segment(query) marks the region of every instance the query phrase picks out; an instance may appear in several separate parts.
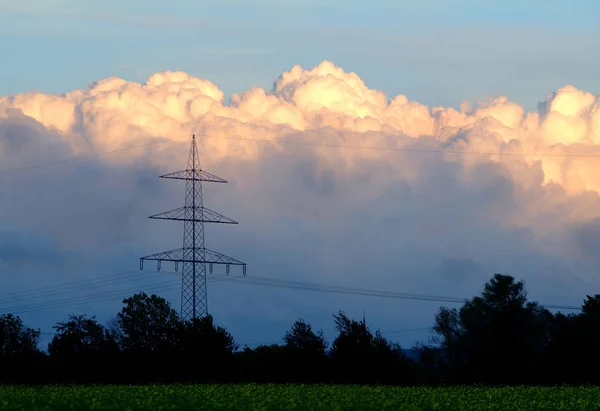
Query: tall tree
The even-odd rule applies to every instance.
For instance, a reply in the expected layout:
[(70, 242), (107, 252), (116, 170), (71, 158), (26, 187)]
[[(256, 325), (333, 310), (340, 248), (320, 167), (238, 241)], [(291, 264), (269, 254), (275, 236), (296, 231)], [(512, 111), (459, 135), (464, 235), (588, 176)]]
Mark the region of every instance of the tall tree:
[(44, 359), (44, 355), (39, 351), (38, 346), (40, 331), (25, 326), (21, 318), (12, 314), (4, 314), (0, 316), (0, 382), (34, 382), (41, 376), (39, 367)]
[(211, 314), (200, 318), (196, 318), (180, 323), (178, 339), (180, 360), (187, 365), (182, 371), (187, 379), (200, 380), (224, 381), (231, 377), (233, 362), (234, 352), (238, 347), (232, 335), (224, 328), (216, 325)]
[(119, 351), (117, 343), (107, 330), (93, 317), (89, 318), (84, 315), (70, 315), (68, 321), (56, 323), (56, 333), (48, 347), (51, 361), (54, 367), (54, 372), (59, 374), (63, 380), (72, 380), (76, 379), (80, 382), (90, 382), (111, 381), (110, 377), (115, 371), (114, 367)]
[(283, 339), (285, 343), (285, 347), (289, 349), (321, 356), (325, 354), (328, 344), (323, 335), (323, 331), (319, 329), (318, 334), (314, 332), (310, 324), (306, 323), (302, 318), (293, 323), (291, 330), (287, 331)]
[(414, 374), (414, 361), (406, 358), (399, 345), (392, 344), (384, 338), (378, 330), (374, 336), (367, 326), (365, 320), (361, 322), (351, 319), (340, 310), (338, 315), (334, 315), (336, 327), (339, 333), (332, 345), (331, 354), (337, 380), (343, 382), (366, 383), (400, 383), (407, 380), (407, 373)]
[(31, 356), (40, 352), (37, 347), (41, 331), (26, 327), (20, 317), (9, 314), (4, 314), (0, 316), (0, 358), (4, 359)]
[(70, 315), (68, 321), (64, 322), (58, 322), (54, 327), (57, 332), (48, 346), (48, 351), (51, 356), (68, 357), (73, 357), (79, 355), (97, 354), (109, 351), (116, 351), (116, 342), (104, 327), (96, 321), (95, 316), (89, 318), (85, 315)]
[(588, 295), (584, 301), (580, 317), (577, 322), (577, 334), (575, 338), (578, 340), (578, 357), (581, 363), (586, 363), (586, 368), (581, 370), (586, 376), (587, 381), (593, 383), (600, 383), (600, 377), (597, 372), (600, 367), (600, 353), (597, 348), (600, 347), (600, 293), (592, 296)]
[(288, 369), (293, 370), (290, 374), (290, 381), (306, 383), (317, 382), (322, 382), (329, 373), (326, 352), (328, 345), (321, 329), (316, 334), (310, 325), (303, 320), (299, 319), (293, 323), (291, 329), (286, 332), (283, 338), (285, 343), (284, 348), (284, 353)]
[(154, 295), (148, 296), (145, 292), (141, 292), (123, 300), (124, 305), (121, 312), (117, 314), (117, 325), (112, 327), (113, 333), (117, 333), (124, 360), (120, 365), (123, 375), (129, 375), (124, 378), (133, 378), (136, 383), (166, 382), (175, 381), (178, 377), (182, 364), (176, 360), (180, 323), (177, 313), (164, 298)]
[(549, 327), (551, 314), (534, 302), (527, 302), (527, 296), (523, 282), (517, 282), (512, 276), (495, 274), (491, 280), (485, 284), (482, 294), (468, 301), (458, 310), (442, 307), (435, 317), (434, 331), (440, 336), (441, 343), (453, 374), (460, 379), (498, 383), (528, 383), (535, 375), (549, 340)]
[(174, 347), (179, 325), (179, 318), (177, 313), (164, 298), (154, 295), (149, 296), (143, 292), (123, 300), (124, 306), (117, 316), (118, 326), (121, 334), (119, 340), (125, 351), (149, 352), (168, 349)]

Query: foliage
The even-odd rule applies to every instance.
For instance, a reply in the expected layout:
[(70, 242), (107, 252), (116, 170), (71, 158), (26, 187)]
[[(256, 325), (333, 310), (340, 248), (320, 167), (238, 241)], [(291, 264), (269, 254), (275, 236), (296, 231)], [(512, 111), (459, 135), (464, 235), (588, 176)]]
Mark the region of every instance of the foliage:
[(460, 310), (441, 308), (435, 318), (434, 331), (441, 336), (442, 347), (446, 350), (448, 364), (458, 381), (481, 381), (497, 383), (524, 383), (541, 362), (541, 355), (547, 347), (549, 321), (552, 317), (550, 313), (535, 303), (527, 301), (524, 284), (507, 275), (496, 274), (484, 287), (482, 295), (467, 301)]
[(25, 356), (29, 356), (38, 352), (37, 346), (40, 335), (40, 331), (25, 327), (22, 320), (12, 314), (4, 314), (0, 316), (0, 359), (7, 359)]
[(27, 328), (19, 317), (9, 314), (0, 316), (0, 383), (54, 384), (59, 383), (141, 384), (156, 383), (304, 383), (435, 386), (481, 383), (500, 385), (536, 384), (541, 385), (572, 384), (600, 384), (600, 350), (600, 295), (586, 296), (580, 314), (551, 313), (536, 303), (528, 301), (524, 284), (507, 275), (496, 274), (484, 287), (481, 294), (467, 301), (459, 309), (439, 308), (432, 329), (438, 336), (438, 346), (421, 344), (414, 347), (415, 357), (408, 357), (401, 347), (385, 339), (379, 331), (371, 332), (364, 319), (360, 321), (351, 318), (341, 311), (333, 317), (338, 333), (327, 352), (328, 343), (320, 330), (316, 332), (302, 319), (295, 321), (283, 336), (283, 344), (261, 345), (253, 349), (246, 347), (240, 351), (233, 337), (226, 329), (215, 324), (211, 316), (182, 322), (166, 300), (158, 296), (139, 293), (123, 301), (123, 309), (104, 327), (94, 317), (70, 316), (66, 322), (57, 322), (55, 335), (48, 347), (48, 355), (38, 350), (39, 331)]
[(0, 315), (0, 382), (10, 381), (11, 382), (18, 382), (30, 380), (32, 370), (34, 373), (41, 364), (42, 358), (42, 354), (37, 347), (40, 335), (40, 331), (25, 327), (22, 320), (18, 317), (11, 314)]
[(367, 326), (365, 320), (361, 322), (351, 319), (343, 312), (339, 311), (334, 317), (336, 328), (339, 334), (332, 344), (331, 356), (334, 366), (337, 370), (336, 376), (339, 381), (350, 383), (398, 383), (405, 382), (408, 377), (414, 381), (413, 360), (406, 359), (400, 347), (387, 341), (378, 330), (374, 336)]
[(323, 335), (323, 331), (321, 330), (317, 333), (313, 332), (311, 325), (307, 323), (303, 320), (299, 319), (292, 325), (291, 329), (285, 333), (283, 340), (287, 349), (308, 354), (309, 353), (319, 356), (325, 355), (328, 344)]
[(120, 333), (120, 342), (124, 350), (141, 352), (158, 350), (172, 347), (175, 342), (173, 338), (179, 325), (178, 314), (165, 299), (154, 295), (149, 296), (142, 292), (124, 300), (124, 306), (117, 316)]
[(178, 366), (176, 370), (180, 378), (190, 381), (222, 381), (227, 380), (229, 371), (233, 365), (234, 353), (238, 347), (233, 337), (225, 328), (215, 325), (212, 316), (208, 315), (202, 318), (197, 318), (180, 323), (175, 337), (177, 354), (174, 356), (179, 364), (185, 364), (185, 367)]
[(97, 354), (116, 350), (117, 346), (116, 342), (107, 330), (95, 320), (95, 317), (88, 318), (84, 315), (70, 315), (68, 321), (64, 322), (58, 322), (55, 327), (56, 333), (49, 345), (48, 350), (49, 354), (62, 357), (87, 356), (91, 354)]

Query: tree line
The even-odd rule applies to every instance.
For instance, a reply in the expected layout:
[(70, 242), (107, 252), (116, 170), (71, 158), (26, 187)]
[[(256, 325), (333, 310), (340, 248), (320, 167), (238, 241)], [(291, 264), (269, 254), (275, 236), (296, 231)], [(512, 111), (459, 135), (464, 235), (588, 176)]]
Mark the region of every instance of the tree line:
[(441, 307), (434, 317), (432, 329), (435, 337), (431, 341), (414, 345), (416, 357), (409, 357), (401, 347), (384, 338), (378, 330), (373, 333), (363, 321), (350, 318), (342, 310), (333, 316), (338, 335), (331, 343), (302, 319), (295, 321), (283, 337), (283, 344), (261, 345), (255, 348), (240, 347), (226, 329), (215, 324), (211, 316), (183, 322), (166, 300), (158, 296), (139, 293), (123, 300), (122, 310), (105, 326), (92, 317), (74, 314), (54, 327), (56, 331), (45, 353), (38, 348), (40, 331), (27, 327), (17, 315), (5, 314), (0, 316), (0, 384), (77, 383), (118, 384), (171, 383), (233, 383), (237, 382), (274, 383), (340, 383), (408, 385), (497, 384), (599, 384), (600, 357), (600, 294), (585, 297), (580, 314), (551, 313), (536, 302), (528, 301), (524, 284), (507, 275), (495, 274), (479, 295), (467, 301), (458, 309)]

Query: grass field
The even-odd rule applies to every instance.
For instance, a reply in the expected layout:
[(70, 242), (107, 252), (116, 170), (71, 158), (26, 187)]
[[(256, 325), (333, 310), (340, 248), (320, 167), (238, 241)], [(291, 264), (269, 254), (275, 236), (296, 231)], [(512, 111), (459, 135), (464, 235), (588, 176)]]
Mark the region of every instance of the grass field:
[(163, 386), (139, 386), (27, 387), (0, 387), (0, 409), (5, 410), (146, 410), (194, 410), (198, 409), (231, 410), (340, 410), (359, 409), (388, 410), (536, 410), (540, 409), (561, 410), (600, 409), (600, 387), (563, 387), (551, 388), (529, 387), (490, 388), (478, 387), (424, 388), (366, 387), (359, 386), (289, 385), (167, 385)]

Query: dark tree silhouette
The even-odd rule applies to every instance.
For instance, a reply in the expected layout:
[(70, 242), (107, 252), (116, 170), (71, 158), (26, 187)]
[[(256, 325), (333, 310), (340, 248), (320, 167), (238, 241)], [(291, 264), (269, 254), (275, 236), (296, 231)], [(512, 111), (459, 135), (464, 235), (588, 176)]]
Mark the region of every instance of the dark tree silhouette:
[(600, 383), (600, 377), (597, 372), (600, 367), (600, 353), (598, 349), (600, 346), (600, 293), (592, 296), (587, 295), (582, 306), (582, 313), (579, 318), (575, 320), (576, 326), (576, 332), (572, 333), (573, 337), (576, 341), (578, 354), (575, 357), (579, 364), (585, 364), (585, 367), (581, 367), (578, 374), (583, 374), (585, 381), (592, 382), (596, 384)]
[(88, 382), (110, 381), (110, 373), (114, 372), (113, 365), (119, 352), (118, 344), (108, 331), (92, 317), (88, 318), (84, 315), (70, 315), (67, 322), (58, 322), (54, 328), (57, 330), (55, 335), (49, 344), (48, 349), (55, 372), (60, 374), (64, 380)]
[(507, 275), (495, 274), (483, 288), (481, 295), (466, 301), (460, 309), (439, 308), (432, 328), (437, 335), (437, 345), (415, 345), (419, 363), (406, 357), (400, 347), (385, 339), (379, 331), (372, 333), (364, 321), (353, 320), (341, 311), (333, 316), (338, 333), (329, 352), (322, 331), (315, 332), (310, 325), (301, 319), (297, 320), (285, 334), (281, 345), (261, 345), (254, 349), (246, 347), (240, 352), (234, 338), (225, 328), (217, 326), (211, 316), (182, 322), (165, 299), (140, 293), (124, 300), (122, 310), (104, 327), (92, 317), (70, 315), (67, 321), (57, 323), (55, 336), (48, 346), (49, 357), (37, 349), (40, 332), (25, 326), (20, 318), (11, 314), (0, 315), (0, 383), (93, 383), (232, 382), (405, 384), (461, 384), (482, 383), (525, 384), (529, 383), (558, 384), (564, 383), (599, 384), (600, 352), (600, 294), (589, 296), (583, 301), (581, 313), (567, 315), (559, 313), (553, 315), (536, 303), (527, 301), (524, 284)]
[(223, 381), (231, 378), (231, 369), (233, 365), (234, 353), (238, 347), (233, 337), (225, 328), (215, 325), (211, 314), (201, 318), (197, 318), (180, 323), (178, 334), (178, 358), (185, 367), (180, 370), (188, 380), (217, 381)]
[(516, 282), (512, 276), (497, 274), (485, 286), (481, 297), (476, 297), (465, 303), (460, 310), (441, 308), (435, 318), (434, 330), (441, 338), (442, 346), (446, 352), (449, 368), (454, 377), (466, 381), (501, 383), (509, 382), (524, 383), (532, 381), (535, 377), (537, 368), (541, 365), (543, 354), (549, 343), (549, 326), (552, 316), (549, 312), (533, 302), (528, 302), (523, 282)]
[(39, 353), (37, 346), (39, 341), (40, 331), (25, 327), (21, 318), (12, 314), (4, 314), (0, 316), (0, 359), (6, 359), (28, 357)]
[(253, 349), (247, 346), (240, 352), (236, 354), (236, 356), (239, 366), (241, 380), (245, 382), (270, 383), (283, 383), (293, 381), (294, 370), (289, 367), (287, 363), (287, 354), (283, 346), (275, 344), (269, 345), (260, 345)]
[(582, 314), (594, 322), (589, 325), (600, 325), (600, 294), (595, 294), (597, 295), (591, 296), (587, 295), (582, 306)]
[[(37, 348), (41, 331), (25, 327), (21, 318), (12, 314), (0, 315), (0, 381), (4, 381), (22, 382), (32, 378), (31, 374), (40, 374), (37, 369), (43, 365), (44, 356)], [(33, 380), (37, 377), (34, 375)]]
[(328, 346), (327, 342), (323, 335), (323, 331), (321, 330), (317, 333), (313, 332), (311, 325), (307, 323), (304, 320), (300, 319), (293, 323), (291, 330), (287, 331), (283, 339), (286, 348), (298, 352), (309, 353), (313, 353), (319, 356), (323, 356)]
[(581, 319), (581, 315), (565, 315), (561, 313), (556, 313), (550, 321), (549, 340), (549, 345), (545, 353), (544, 366), (540, 368), (540, 382), (551, 383), (553, 382), (561, 384), (570, 383), (580, 383), (586, 381), (587, 376), (582, 372), (581, 361), (585, 358), (583, 354), (586, 343), (582, 338)]
[(293, 323), (291, 330), (287, 331), (283, 338), (286, 363), (289, 370), (294, 370), (290, 373), (290, 381), (308, 383), (320, 380), (329, 375), (326, 351), (328, 344), (321, 329), (315, 334), (310, 324), (300, 319)]
[(124, 307), (117, 315), (117, 321), (118, 327), (113, 327), (113, 332), (118, 333), (118, 340), (125, 360), (120, 363), (121, 375), (128, 379), (134, 379), (135, 383), (176, 381), (179, 376), (179, 370), (183, 367), (182, 363), (173, 360), (178, 343), (180, 324), (179, 318), (177, 313), (164, 298), (154, 295), (149, 296), (142, 292), (123, 300)]
[(331, 355), (335, 369), (336, 379), (341, 382), (366, 383), (398, 383), (415, 377), (416, 364), (405, 356), (400, 346), (396, 344), (390, 344), (377, 330), (375, 336), (369, 331), (365, 321), (361, 322), (349, 318), (340, 310), (338, 315), (334, 315), (336, 327), (339, 333), (332, 345)]
[(68, 321), (64, 322), (59, 322), (53, 327), (57, 332), (48, 346), (48, 351), (50, 355), (58, 357), (77, 357), (78, 355), (87, 356), (91, 354), (97, 354), (105, 352), (113, 352), (117, 351), (118, 347), (116, 342), (107, 330), (95, 320), (95, 315), (88, 319), (86, 315), (70, 315)]
[(124, 306), (117, 316), (120, 335), (119, 340), (121, 347), (126, 351), (145, 352), (171, 348), (176, 344), (176, 338), (179, 325), (179, 318), (177, 313), (164, 298), (154, 295), (149, 296), (142, 292), (123, 300)]

